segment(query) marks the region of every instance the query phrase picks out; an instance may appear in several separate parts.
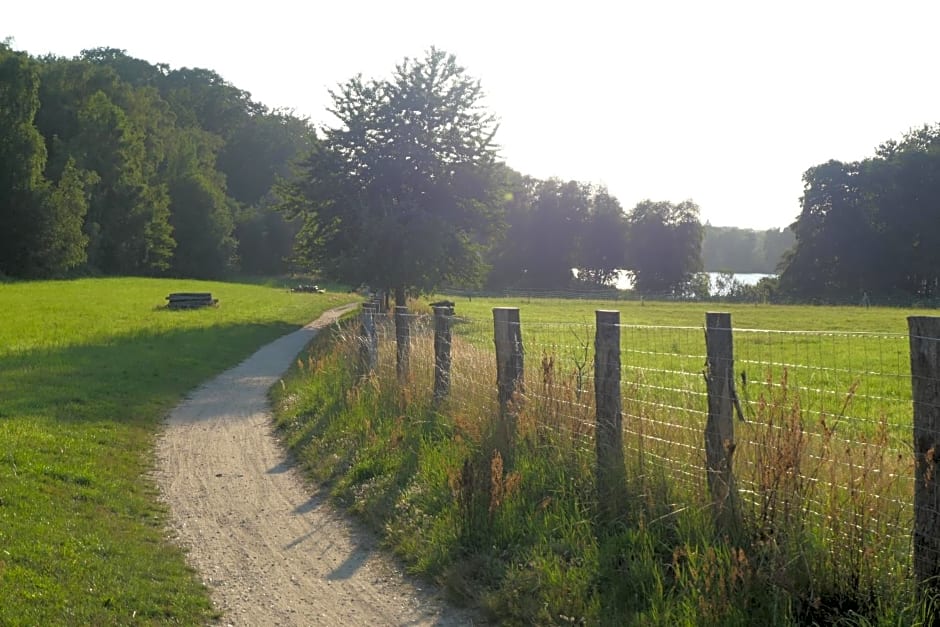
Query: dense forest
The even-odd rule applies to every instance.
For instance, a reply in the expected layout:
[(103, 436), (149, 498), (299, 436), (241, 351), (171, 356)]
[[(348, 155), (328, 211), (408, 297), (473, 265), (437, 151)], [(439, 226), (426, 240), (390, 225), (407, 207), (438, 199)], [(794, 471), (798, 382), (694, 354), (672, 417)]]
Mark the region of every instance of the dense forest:
[[(610, 286), (624, 270), (638, 293), (686, 298), (707, 296), (711, 287), (703, 270), (724, 272), (722, 294), (743, 298), (832, 301), (935, 299), (940, 281), (940, 127), (926, 127), (878, 147), (874, 157), (856, 163), (827, 162), (806, 170), (800, 216), (789, 228), (760, 231), (703, 224), (694, 201), (643, 201), (628, 210), (604, 187), (584, 182), (532, 178), (514, 170), (498, 158), (496, 117), (483, 107), (481, 85), (452, 56), (432, 48), (424, 58), (404, 60), (387, 79), (355, 77), (331, 91), (337, 125), (318, 128), (289, 111), (271, 110), (211, 70), (153, 64), (108, 47), (87, 50), (75, 58), (34, 57), (0, 43), (0, 276), (32, 278), (120, 274), (209, 278), (308, 271), (351, 284), (390, 289), (399, 298), (444, 287), (484, 286), (493, 289), (556, 289)], [(732, 281), (733, 273), (781, 273), (752, 290)]]
[(295, 230), (275, 209), (273, 187), (277, 178), (290, 175), (290, 161), (310, 150), (317, 137), (308, 122), (287, 112), (269, 110), (210, 70), (174, 69), (129, 57), (122, 51), (104, 48), (84, 51), (78, 58), (33, 57), (0, 44), (0, 273), (11, 276), (46, 277), (73, 274), (116, 274), (218, 277), (237, 271), (248, 274), (272, 274), (286, 272)]

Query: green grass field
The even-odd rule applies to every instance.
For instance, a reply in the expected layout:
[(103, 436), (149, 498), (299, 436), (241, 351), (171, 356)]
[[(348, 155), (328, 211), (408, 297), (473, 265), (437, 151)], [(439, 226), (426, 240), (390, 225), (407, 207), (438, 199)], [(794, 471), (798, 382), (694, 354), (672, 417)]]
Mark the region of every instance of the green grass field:
[[(207, 592), (166, 537), (166, 514), (147, 475), (152, 467), (152, 447), (162, 419), (185, 394), (215, 374), (238, 363), (263, 344), (297, 328), (329, 308), (355, 299), (354, 295), (333, 292), (319, 295), (289, 293), (283, 286), (128, 278), (0, 284), (0, 625), (65, 625), (200, 624), (212, 617)], [(208, 291), (221, 301), (217, 308), (171, 312), (163, 307), (168, 292)]]
[[(518, 306), (527, 354), (537, 360), (544, 354), (554, 354), (557, 366), (566, 371), (575, 367), (575, 361), (593, 356), (594, 312), (598, 309), (614, 309), (621, 312), (624, 379), (643, 372), (643, 386), (704, 391), (700, 378), (705, 354), (704, 328), (706, 311), (728, 311), (732, 316), (737, 376), (744, 372), (750, 384), (740, 391), (755, 400), (764, 381), (779, 381), (786, 374), (791, 389), (802, 390), (805, 411), (834, 416), (846, 409), (851, 428), (871, 432), (884, 414), (889, 424), (898, 426), (898, 434), (906, 437), (910, 426), (910, 365), (906, 318), (911, 315), (930, 315), (933, 310), (849, 307), (779, 306), (712, 303), (565, 300), (551, 299), (457, 299), (456, 314), (471, 321), (455, 331), (484, 346), (492, 343), (492, 307)], [(852, 390), (852, 401), (846, 408), (846, 397)]]
[(906, 315), (929, 315), (937, 310), (914, 309), (781, 305), (651, 301), (609, 301), (572, 299), (447, 297), (456, 302), (456, 315), (492, 319), (491, 308), (496, 307), (520, 307), (522, 322), (593, 323), (595, 309), (620, 310), (622, 324), (669, 326), (703, 326), (705, 311), (731, 312), (735, 328), (823, 331), (855, 331), (907, 333)]
[[(915, 310), (673, 303), (457, 298), (451, 394), (441, 405), (432, 402), (433, 354), (429, 335), (414, 332), (410, 376), (403, 386), (396, 377), (392, 327), (383, 324), (377, 375), (360, 380), (354, 367), (356, 346), (348, 338), (331, 347), (322, 342), (276, 396), (284, 438), (316, 479), (330, 483), (334, 496), (377, 528), (413, 570), (437, 579), (458, 597), (484, 608), (500, 624), (774, 625), (813, 624), (890, 625), (923, 623), (923, 607), (914, 601), (910, 570), (911, 499), (910, 380), (905, 316), (932, 313)], [(703, 376), (705, 311), (732, 312), (737, 375), (745, 369), (749, 381), (738, 383), (748, 421), (736, 423), (735, 471), (742, 503), (740, 528), (729, 535), (715, 536), (705, 484), (703, 434), (707, 408)], [(613, 521), (607, 518), (611, 503), (600, 501), (594, 483), (592, 348), (594, 309), (620, 309), (622, 338), (625, 478)], [(526, 384), (516, 423), (517, 439), (507, 455), (497, 418), (492, 307), (519, 306), (526, 363)]]

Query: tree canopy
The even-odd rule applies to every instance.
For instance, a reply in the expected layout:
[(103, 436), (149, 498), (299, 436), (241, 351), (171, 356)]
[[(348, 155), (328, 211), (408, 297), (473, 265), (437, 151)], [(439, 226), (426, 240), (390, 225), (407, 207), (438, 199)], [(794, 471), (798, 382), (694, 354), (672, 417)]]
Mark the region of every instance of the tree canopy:
[(12, 276), (43, 277), (77, 273), (219, 277), (231, 272), (274, 273), (286, 271), (296, 230), (275, 210), (273, 192), (276, 177), (290, 175), (289, 163), (316, 143), (315, 132), (305, 120), (283, 111), (271, 111), (209, 69), (175, 69), (128, 56), (124, 51), (111, 48), (88, 49), (75, 58), (32, 57), (0, 43), (0, 267), (0, 273)]
[(42, 136), (34, 124), (39, 105), (40, 67), (35, 61), (0, 44), (0, 273), (40, 276), (64, 272), (84, 262), (87, 239), (82, 232), (82, 223), (88, 208), (84, 187), (95, 180), (92, 176), (77, 169), (72, 158), (64, 162), (54, 183), (46, 175), (48, 153)]
[(354, 77), (330, 91), (336, 124), (318, 129), (289, 111), (271, 110), (212, 70), (150, 63), (113, 48), (90, 49), (73, 58), (33, 57), (4, 43), (0, 53), (0, 275), (42, 277), (89, 273), (221, 277), (231, 273), (278, 274), (299, 266), (340, 281), (395, 290), (397, 299), (449, 285), (536, 289), (610, 286), (626, 270), (640, 293), (679, 296), (704, 293), (701, 269), (743, 272), (781, 272), (777, 293), (791, 300), (905, 302), (940, 299), (940, 126), (925, 126), (878, 147), (872, 157), (854, 162), (828, 161), (806, 169), (799, 216), (789, 228), (762, 231), (702, 225), (695, 202), (642, 202), (627, 211), (605, 187), (581, 181), (526, 176), (498, 161), (496, 117), (485, 108), (482, 87), (449, 53), (432, 48), (421, 58), (404, 60), (385, 78)]
[(802, 211), (792, 227), (796, 237), (796, 246), (786, 258), (779, 286), (792, 297), (811, 300), (860, 302), (867, 295), (882, 302), (908, 302), (919, 299), (932, 299), (940, 296), (940, 196), (940, 126), (929, 126), (906, 134), (900, 142), (888, 142), (878, 148), (874, 157), (851, 163), (831, 161), (809, 168), (804, 175), (804, 194), (801, 200)]
[(666, 201), (655, 202), (647, 200), (639, 203), (628, 215), (629, 230), (628, 267), (633, 276), (635, 290), (646, 294), (682, 296), (689, 290), (694, 275), (702, 269), (701, 250), (703, 231), (699, 216), (699, 207), (690, 200), (676, 204)]
[(555, 289), (567, 286), (573, 282), (572, 270), (576, 269), (580, 281), (596, 287), (611, 285), (616, 279), (618, 271), (626, 266), (627, 228), (626, 217), (617, 199), (604, 188), (576, 181), (540, 180), (520, 175), (507, 169), (503, 207), (508, 228), (505, 238), (495, 242), (490, 253), (493, 267), (488, 280), (489, 286), (495, 288), (520, 288)]
[(446, 283), (472, 283), (482, 278), (484, 244), (500, 227), (496, 178), (495, 117), (483, 108), (480, 82), (467, 75), (454, 56), (433, 48), (421, 59), (405, 59), (388, 79), (364, 79), (358, 75), (330, 92), (338, 125), (323, 129), (323, 140), (301, 164), (301, 176), (285, 188), (282, 208), (289, 216), (302, 218), (301, 252), (315, 268), (346, 282), (393, 289), (401, 305), (407, 292), (426, 292)]

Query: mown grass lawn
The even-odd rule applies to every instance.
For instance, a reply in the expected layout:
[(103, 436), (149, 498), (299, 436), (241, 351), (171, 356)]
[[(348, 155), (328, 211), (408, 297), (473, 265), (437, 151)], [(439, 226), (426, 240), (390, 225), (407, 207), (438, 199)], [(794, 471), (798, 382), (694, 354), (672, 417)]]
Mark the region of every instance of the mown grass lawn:
[[(148, 473), (152, 467), (152, 447), (163, 418), (186, 393), (215, 374), (238, 363), (258, 347), (317, 317), (322, 311), (357, 298), (347, 293), (293, 294), (281, 286), (156, 279), (120, 278), (0, 284), (0, 625), (99, 624), (200, 624), (213, 615), (206, 591), (166, 535), (165, 513)], [(187, 311), (165, 310), (165, 295), (178, 291), (211, 292), (220, 302), (217, 308)]]

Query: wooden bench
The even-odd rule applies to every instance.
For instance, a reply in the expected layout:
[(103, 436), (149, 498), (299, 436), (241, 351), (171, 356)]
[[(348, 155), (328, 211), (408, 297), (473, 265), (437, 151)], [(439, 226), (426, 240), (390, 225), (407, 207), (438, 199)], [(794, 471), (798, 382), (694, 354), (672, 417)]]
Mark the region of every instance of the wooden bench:
[(171, 293), (165, 298), (168, 302), (167, 307), (170, 309), (191, 309), (218, 305), (218, 299), (213, 299), (211, 293)]

